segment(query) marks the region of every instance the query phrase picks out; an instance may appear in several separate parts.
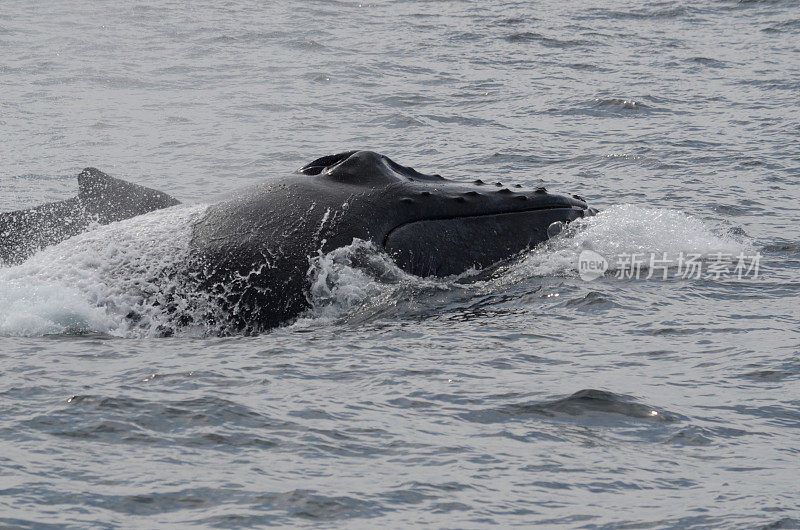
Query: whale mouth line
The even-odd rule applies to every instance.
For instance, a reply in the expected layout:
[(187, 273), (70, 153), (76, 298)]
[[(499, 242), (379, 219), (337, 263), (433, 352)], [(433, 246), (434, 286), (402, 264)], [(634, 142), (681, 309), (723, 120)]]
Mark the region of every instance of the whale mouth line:
[(510, 219), (514, 217), (520, 218), (534, 212), (555, 211), (563, 210), (565, 214), (570, 213), (565, 220), (568, 222), (573, 219), (583, 217), (588, 209), (576, 206), (562, 205), (549, 205), (534, 207), (522, 210), (490, 212), (481, 214), (439, 216), (422, 218), (402, 223), (389, 230), (382, 240), (382, 246), (385, 248), (393, 235), (402, 229), (420, 223), (430, 223), (440, 221), (447, 221), (462, 220), (466, 221), (496, 218), (497, 219)]

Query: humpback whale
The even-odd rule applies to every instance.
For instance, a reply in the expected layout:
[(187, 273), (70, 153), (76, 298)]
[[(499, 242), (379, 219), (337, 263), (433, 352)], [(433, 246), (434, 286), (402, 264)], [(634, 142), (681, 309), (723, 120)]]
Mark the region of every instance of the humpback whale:
[[(219, 333), (256, 334), (290, 321), (308, 308), (309, 271), (310, 259), (361, 239), (386, 252), (402, 270), (420, 276), (448, 276), (486, 267), (509, 258), (548, 239), (548, 230), (595, 212), (580, 196), (552, 194), (542, 187), (530, 190), (479, 180), (463, 184), (435, 174), (424, 174), (371, 151), (349, 151), (318, 158), (286, 177), (267, 180), (209, 206), (193, 228), (189, 256), (173, 274), (181, 278), (185, 289), (199, 294), (216, 309), (204, 315)], [(43, 246), (55, 244), (86, 229), (93, 222), (105, 224), (178, 204), (177, 200), (165, 194), (113, 178), (91, 167), (79, 175), (79, 197), (26, 210), (0, 214), (0, 261), (19, 263)]]

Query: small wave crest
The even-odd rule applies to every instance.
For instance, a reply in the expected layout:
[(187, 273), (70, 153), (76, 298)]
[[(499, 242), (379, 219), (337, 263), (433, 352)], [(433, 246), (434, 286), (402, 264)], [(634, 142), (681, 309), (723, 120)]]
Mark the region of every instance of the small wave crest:
[(592, 389), (583, 389), (567, 397), (541, 402), (504, 404), (498, 407), (470, 412), (464, 415), (465, 419), (479, 423), (492, 423), (510, 421), (532, 416), (548, 417), (553, 418), (590, 415), (599, 416), (607, 416), (614, 415), (633, 420), (642, 420), (652, 422), (672, 422), (678, 419), (675, 415), (646, 404), (640, 403), (629, 396), (621, 395), (602, 390)]

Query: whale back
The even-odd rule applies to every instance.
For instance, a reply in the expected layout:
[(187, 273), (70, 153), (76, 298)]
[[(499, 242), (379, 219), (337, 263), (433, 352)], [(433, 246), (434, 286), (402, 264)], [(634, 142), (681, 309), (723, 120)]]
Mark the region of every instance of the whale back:
[(164, 193), (111, 177), (95, 168), (86, 168), (78, 176), (78, 196), (27, 209), (0, 213), (0, 264), (11, 265), (20, 263), (42, 248), (53, 245), (87, 230), (92, 223), (107, 224), (178, 204), (177, 200)]

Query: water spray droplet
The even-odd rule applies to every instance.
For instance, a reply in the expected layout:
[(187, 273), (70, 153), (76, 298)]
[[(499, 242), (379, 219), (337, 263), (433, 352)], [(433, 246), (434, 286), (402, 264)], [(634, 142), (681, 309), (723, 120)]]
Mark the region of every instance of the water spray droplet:
[(556, 221), (549, 225), (547, 230), (548, 238), (552, 238), (556, 236), (561, 233), (564, 228), (565, 224), (560, 221)]

